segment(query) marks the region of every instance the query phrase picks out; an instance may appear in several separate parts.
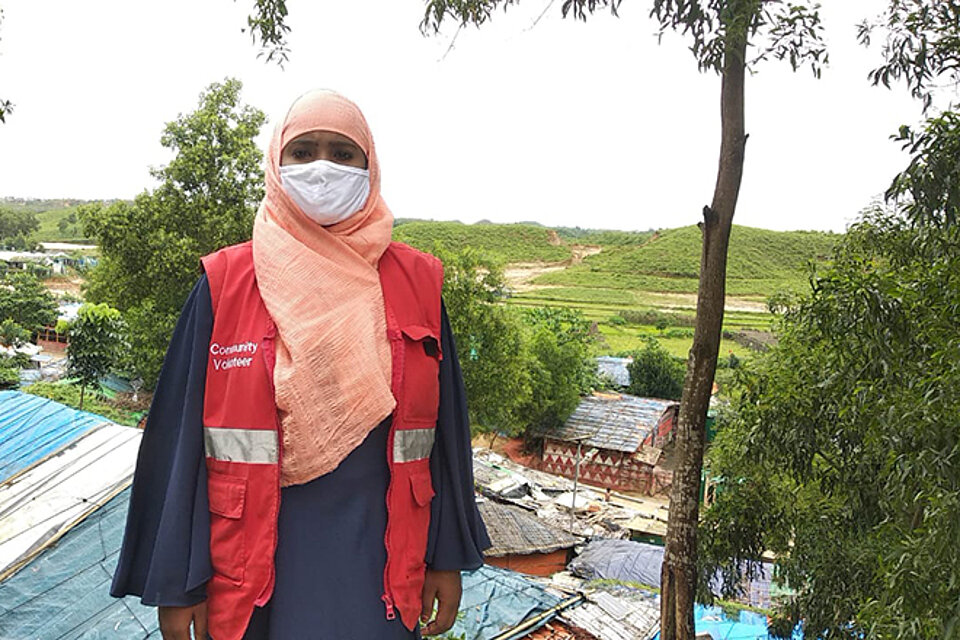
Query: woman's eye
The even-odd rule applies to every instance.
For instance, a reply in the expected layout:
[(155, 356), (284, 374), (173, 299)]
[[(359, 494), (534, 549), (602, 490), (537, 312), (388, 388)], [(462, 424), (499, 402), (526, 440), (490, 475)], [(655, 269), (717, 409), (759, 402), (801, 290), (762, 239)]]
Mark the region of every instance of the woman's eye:
[(351, 152), (343, 150), (338, 150), (334, 152), (334, 159), (341, 162), (346, 161), (352, 160), (354, 156)]
[(303, 149), (297, 149), (292, 152), (293, 159), (302, 160), (309, 159), (311, 155), (309, 150)]

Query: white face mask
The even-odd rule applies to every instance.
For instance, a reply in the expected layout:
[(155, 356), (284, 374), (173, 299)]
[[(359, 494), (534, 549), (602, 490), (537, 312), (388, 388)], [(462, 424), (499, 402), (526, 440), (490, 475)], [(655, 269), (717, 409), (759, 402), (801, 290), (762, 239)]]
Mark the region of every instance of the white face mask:
[(309, 218), (321, 225), (326, 226), (332, 225), (347, 219), (362, 208), (368, 198), (370, 191), (369, 170), (340, 164), (325, 160), (317, 160), (306, 164), (297, 164), (281, 166), (280, 173), (282, 184), (286, 192), (300, 207)]

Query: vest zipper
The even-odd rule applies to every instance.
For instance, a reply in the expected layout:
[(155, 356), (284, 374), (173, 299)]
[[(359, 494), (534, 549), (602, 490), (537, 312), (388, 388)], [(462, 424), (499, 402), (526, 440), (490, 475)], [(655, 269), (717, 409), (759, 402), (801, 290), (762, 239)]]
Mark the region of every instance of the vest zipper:
[[(393, 453), (396, 430), (396, 412), (392, 417), (387, 442), (387, 457), (389, 478), (386, 496), (387, 520), (384, 537), (386, 556), (384, 571), (384, 592), (381, 598), (385, 606), (387, 620), (393, 620), (397, 617), (391, 592), (390, 575), (391, 554), (390, 541), (392, 495), (394, 490), (394, 475), (393, 471), (394, 459)], [(394, 368), (391, 381), (391, 389), (396, 399), (400, 388), (400, 374), (397, 370), (403, 368), (402, 346), (397, 341), (402, 339), (397, 328), (397, 323), (390, 307), (385, 305), (385, 312), (388, 330), (388, 335)], [(399, 349), (400, 358), (395, 357)]]
[(396, 614), (393, 600), (390, 594), (390, 569), (391, 555), (389, 542), (390, 538), (391, 518), (390, 509), (394, 478), (392, 469), (393, 459), (392, 452), (395, 435), (395, 431), (394, 422), (391, 420), (390, 430), (388, 436), (387, 449), (388, 469), (389, 475), (388, 486), (386, 494), (387, 522), (385, 529), (384, 540), (386, 555), (384, 570), (384, 592), (381, 598), (385, 605), (387, 620), (392, 620), (396, 618)]
[(386, 620), (394, 620), (396, 616), (394, 605), (391, 597), (386, 593), (384, 593), (381, 598), (385, 605), (386, 613)]
[[(263, 339), (263, 345), (266, 373), (271, 394), (275, 395), (275, 388), (273, 378), (276, 360), (275, 341), (277, 332), (275, 324), (272, 319), (268, 319), (268, 330)], [(275, 413), (275, 419), (277, 438), (277, 472), (278, 476), (277, 497), (273, 515), (273, 522), (278, 523), (279, 517), (281, 488), (279, 476), (282, 468), (283, 444), (283, 436), (279, 415)], [(273, 538), (274, 560), (270, 567), (270, 577), (267, 585), (262, 593), (255, 602), (255, 606), (263, 606), (271, 599), (275, 580), (275, 555), (278, 544), (278, 525), (273, 527)]]

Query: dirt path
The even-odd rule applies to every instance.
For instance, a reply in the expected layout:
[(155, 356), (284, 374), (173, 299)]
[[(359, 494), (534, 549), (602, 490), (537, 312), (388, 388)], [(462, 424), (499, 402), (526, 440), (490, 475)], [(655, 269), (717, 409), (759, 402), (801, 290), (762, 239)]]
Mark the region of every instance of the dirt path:
[(83, 278), (77, 276), (73, 276), (68, 278), (60, 277), (51, 278), (44, 281), (46, 288), (57, 295), (70, 294), (74, 296), (80, 297), (82, 293), (81, 289), (84, 282)]
[(568, 260), (561, 262), (548, 262), (510, 263), (504, 270), (504, 277), (507, 285), (513, 292), (522, 292), (552, 287), (552, 285), (541, 285), (533, 284), (533, 280), (543, 274), (562, 270), (570, 266), (581, 263), (585, 257), (600, 253), (602, 247), (583, 245), (571, 245), (572, 257)]
[[(644, 296), (658, 307), (664, 309), (696, 309), (697, 299), (697, 294), (644, 292)], [(731, 297), (727, 296), (725, 307), (725, 311), (767, 312), (768, 308), (765, 302), (756, 300)]]

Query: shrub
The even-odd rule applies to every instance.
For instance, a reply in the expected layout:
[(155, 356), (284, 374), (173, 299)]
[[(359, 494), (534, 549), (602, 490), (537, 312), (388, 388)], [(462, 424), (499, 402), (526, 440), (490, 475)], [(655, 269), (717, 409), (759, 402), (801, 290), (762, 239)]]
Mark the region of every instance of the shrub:
[(19, 372), (17, 368), (5, 366), (5, 363), (0, 363), (0, 389), (7, 389), (16, 388), (19, 384)]
[[(24, 392), (49, 399), (74, 408), (80, 408), (80, 388), (72, 384), (60, 383), (37, 382), (23, 389)], [(115, 407), (105, 398), (96, 394), (91, 394), (84, 400), (84, 410), (100, 415), (116, 423), (131, 426), (137, 426), (139, 414), (119, 409)]]
[(685, 371), (683, 363), (680, 359), (674, 357), (654, 340), (650, 340), (643, 349), (633, 352), (634, 361), (627, 366), (631, 381), (628, 392), (636, 396), (679, 400), (681, 396)]
[(661, 324), (664, 329), (669, 326), (691, 327), (695, 326), (695, 317), (690, 314), (669, 313), (660, 311), (655, 309), (641, 310), (626, 309), (619, 312), (619, 315), (627, 322), (631, 324), (649, 325), (659, 328)]

